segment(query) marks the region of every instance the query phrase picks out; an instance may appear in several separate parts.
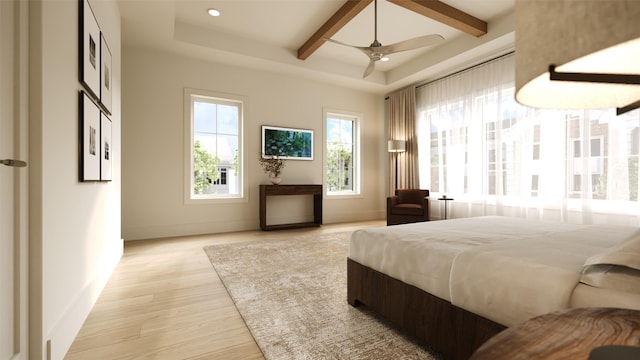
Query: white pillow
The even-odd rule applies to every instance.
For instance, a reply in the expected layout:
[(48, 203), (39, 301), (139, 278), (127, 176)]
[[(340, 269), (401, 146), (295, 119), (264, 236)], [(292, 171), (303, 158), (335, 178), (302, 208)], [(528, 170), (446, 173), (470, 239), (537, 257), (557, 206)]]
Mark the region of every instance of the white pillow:
[(640, 230), (628, 238), (614, 247), (606, 250), (587, 259), (584, 265), (586, 266), (590, 265), (605, 264), (625, 266), (633, 269), (640, 270)]
[(592, 286), (605, 289), (611, 289), (620, 291), (640, 294), (640, 270), (638, 270), (624, 266), (605, 264), (587, 265), (583, 270), (580, 282)]
[(586, 260), (584, 266), (580, 282), (595, 287), (635, 293), (640, 293), (640, 229), (636, 233), (615, 246), (591, 257)]

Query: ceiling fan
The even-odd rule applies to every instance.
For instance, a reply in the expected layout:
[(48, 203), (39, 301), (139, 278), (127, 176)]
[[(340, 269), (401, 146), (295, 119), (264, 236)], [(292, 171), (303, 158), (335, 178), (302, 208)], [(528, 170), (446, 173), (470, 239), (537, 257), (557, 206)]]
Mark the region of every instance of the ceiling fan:
[(388, 55), (395, 53), (414, 49), (422, 47), (431, 46), (444, 41), (444, 39), (441, 35), (435, 34), (427, 35), (410, 39), (389, 45), (383, 46), (377, 39), (377, 0), (374, 0), (374, 41), (367, 47), (356, 46), (340, 42), (326, 37), (324, 40), (341, 45), (347, 46), (361, 50), (364, 54), (368, 56), (370, 60), (369, 64), (365, 70), (363, 76), (365, 78), (372, 73), (375, 67), (375, 62), (384, 59)]

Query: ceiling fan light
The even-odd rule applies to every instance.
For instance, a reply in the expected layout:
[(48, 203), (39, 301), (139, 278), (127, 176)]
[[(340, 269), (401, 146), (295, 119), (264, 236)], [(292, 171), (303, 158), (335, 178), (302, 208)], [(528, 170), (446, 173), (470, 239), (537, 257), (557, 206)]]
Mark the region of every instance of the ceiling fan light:
[(207, 11), (210, 16), (217, 17), (221, 15), (220, 11), (216, 9), (212, 8), (211, 8)]
[(391, 59), (387, 56), (384, 56), (379, 60), (385, 62), (390, 60)]
[(573, 72), (589, 74), (640, 74), (640, 27), (637, 22), (640, 17), (640, 3), (632, 0), (598, 1), (561, 0), (557, 1), (516, 0), (515, 13), (515, 54), (516, 100), (523, 105), (539, 108), (564, 109), (588, 109), (622, 107), (640, 100), (640, 85), (634, 85), (550, 80), (550, 65), (555, 65), (557, 72)]

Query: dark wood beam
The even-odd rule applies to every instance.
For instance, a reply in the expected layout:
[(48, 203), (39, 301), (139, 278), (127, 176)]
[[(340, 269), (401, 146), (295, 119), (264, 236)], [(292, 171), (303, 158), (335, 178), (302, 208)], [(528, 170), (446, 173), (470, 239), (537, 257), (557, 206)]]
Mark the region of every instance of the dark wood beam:
[(486, 22), (442, 2), (437, 0), (387, 0), (390, 2), (457, 29), (478, 37), (487, 33), (487, 24)]
[(304, 60), (310, 56), (314, 52), (324, 43), (324, 38), (331, 38), (336, 33), (365, 8), (374, 0), (349, 0), (323, 25), (298, 49), (297, 54), (298, 59)]

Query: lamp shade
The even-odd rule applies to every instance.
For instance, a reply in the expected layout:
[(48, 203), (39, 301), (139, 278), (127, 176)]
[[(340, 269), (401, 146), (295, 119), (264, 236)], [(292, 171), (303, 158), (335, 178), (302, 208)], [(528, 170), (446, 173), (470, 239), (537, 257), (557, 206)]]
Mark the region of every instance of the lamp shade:
[(406, 141), (402, 140), (388, 140), (388, 152), (402, 152), (406, 151)]
[(584, 109), (622, 107), (640, 100), (640, 85), (582, 82), (550, 80), (549, 65), (556, 65), (556, 71), (563, 72), (610, 74), (640, 74), (640, 0), (516, 0), (515, 7), (515, 34), (516, 100), (523, 105), (540, 108), (567, 109)]

